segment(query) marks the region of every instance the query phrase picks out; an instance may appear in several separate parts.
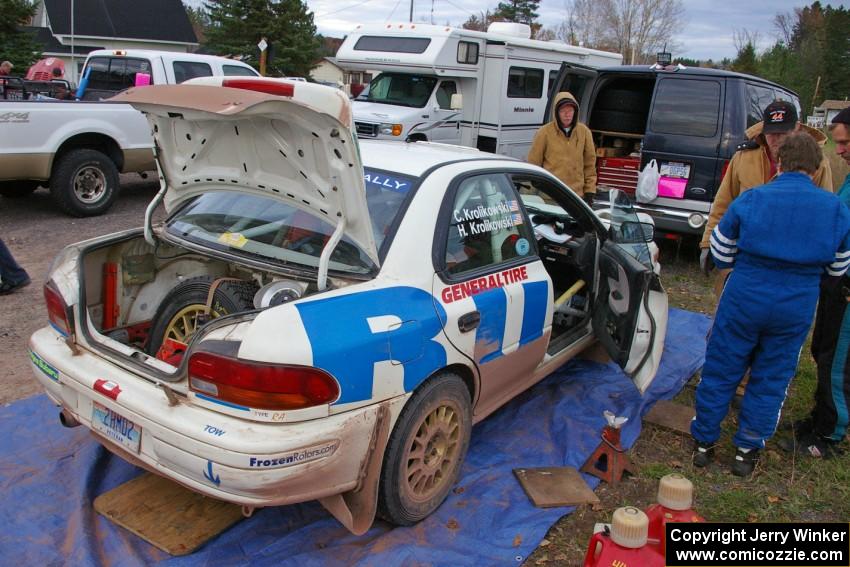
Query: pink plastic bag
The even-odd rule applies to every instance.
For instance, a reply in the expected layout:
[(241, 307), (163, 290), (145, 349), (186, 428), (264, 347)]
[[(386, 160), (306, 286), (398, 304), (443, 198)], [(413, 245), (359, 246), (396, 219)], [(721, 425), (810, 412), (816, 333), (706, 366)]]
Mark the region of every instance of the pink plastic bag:
[(681, 199), (684, 197), (685, 191), (687, 184), (687, 179), (666, 177), (667, 176), (661, 176), (658, 183), (658, 197), (667, 197)]
[(140, 86), (147, 86), (151, 84), (151, 74), (145, 73), (137, 72), (135, 76), (135, 86), (139, 87)]

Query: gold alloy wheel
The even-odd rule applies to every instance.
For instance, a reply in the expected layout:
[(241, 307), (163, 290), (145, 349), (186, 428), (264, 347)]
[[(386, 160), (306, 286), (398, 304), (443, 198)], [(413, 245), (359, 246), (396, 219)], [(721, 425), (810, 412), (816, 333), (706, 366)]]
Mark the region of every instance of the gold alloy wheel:
[[(182, 343), (188, 343), (189, 339), (197, 330), (199, 326), (199, 321), (206, 312), (206, 306), (203, 304), (193, 304), (185, 307), (176, 313), (169, 322), (166, 328), (163, 338), (163, 342), (169, 339), (175, 340)], [(210, 313), (211, 318), (215, 318), (226, 313), (212, 309)]]
[(419, 426), (408, 448), (405, 460), (406, 465), (404, 470), (405, 490), (413, 500), (421, 502), (429, 500), (444, 487), (444, 483), (449, 481), (458, 459), (461, 441), (460, 409), (449, 400), (444, 400), (426, 416)]

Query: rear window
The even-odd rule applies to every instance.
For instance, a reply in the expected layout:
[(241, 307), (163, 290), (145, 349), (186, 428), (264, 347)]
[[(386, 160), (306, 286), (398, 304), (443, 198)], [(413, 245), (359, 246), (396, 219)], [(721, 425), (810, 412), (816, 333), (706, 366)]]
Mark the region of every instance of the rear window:
[(747, 128), (761, 121), (763, 117), (763, 111), (776, 97), (774, 91), (770, 88), (766, 86), (749, 83), (746, 84), (747, 106)]
[[(168, 232), (177, 237), (208, 248), (263, 261), (294, 264), (318, 269), (321, 252), (334, 233), (334, 226), (313, 214), (294, 207), (275, 198), (223, 191), (209, 191), (197, 197), (175, 214), (166, 224)], [(367, 274), (375, 268), (370, 258), (345, 236), (337, 245), (330, 257), (330, 270)]]
[(213, 75), (211, 67), (209, 64), (201, 62), (179, 61), (173, 61), (173, 69), (176, 83), (181, 83), (197, 77), (205, 77)]
[(365, 51), (408, 53), (418, 54), (423, 53), (428, 47), (431, 40), (427, 38), (392, 37), (378, 36), (361, 36), (355, 44), (354, 50)]
[(376, 246), (380, 249), (390, 232), (411, 192), (415, 182), (413, 178), (396, 173), (369, 168), (364, 168), (364, 179), (366, 190), (366, 199), (373, 230)]
[(251, 68), (241, 66), (233, 65), (223, 65), (223, 74), (226, 76), (257, 76), (257, 73)]
[(91, 69), (87, 89), (92, 90), (119, 91), (135, 86), (136, 77), (137, 73), (151, 74), (151, 65), (148, 60), (122, 57), (94, 57), (89, 60), (87, 67)]
[(703, 137), (714, 137), (718, 130), (721, 88), (720, 83), (716, 81), (689, 79), (667, 79), (659, 82), (650, 123), (652, 132)]

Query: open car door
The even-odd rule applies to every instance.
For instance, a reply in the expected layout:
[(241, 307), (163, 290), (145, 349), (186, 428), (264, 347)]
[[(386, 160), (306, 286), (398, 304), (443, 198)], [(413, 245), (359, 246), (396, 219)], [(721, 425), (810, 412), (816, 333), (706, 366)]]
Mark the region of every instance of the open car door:
[(602, 217), (604, 223), (609, 225), (609, 235), (601, 245), (599, 263), (599, 281), (592, 316), (592, 323), (595, 334), (609, 355), (632, 379), (640, 392), (644, 393), (656, 375), (663, 350), (668, 314), (668, 300), (658, 276), (652, 269), (652, 260), (646, 243), (652, 239), (652, 224), (640, 223), (626, 195), (618, 191), (612, 191), (610, 213)]

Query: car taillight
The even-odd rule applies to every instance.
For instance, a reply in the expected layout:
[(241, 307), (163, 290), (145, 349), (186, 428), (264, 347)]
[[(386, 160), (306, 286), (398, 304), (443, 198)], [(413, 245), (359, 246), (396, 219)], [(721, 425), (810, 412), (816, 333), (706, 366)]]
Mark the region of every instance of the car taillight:
[(328, 373), (320, 369), (308, 366), (275, 364), (247, 361), (207, 352), (198, 352), (191, 355), (188, 370), (191, 390), (224, 401), (259, 409), (284, 410), (301, 409), (331, 403), (339, 397), (340, 391), (337, 381)]
[(723, 178), (724, 178), (730, 163), (730, 160), (725, 160), (722, 169), (720, 178), (721, 182)]
[(226, 87), (250, 90), (281, 96), (292, 97), (294, 94), (294, 84), (274, 79), (260, 78), (225, 78), (222, 82), (222, 86)]
[(48, 281), (44, 286), (43, 291), (49, 319), (52, 326), (61, 333), (66, 336), (71, 336), (73, 328), (72, 323), (73, 319), (71, 312), (60, 293), (52, 281)]

